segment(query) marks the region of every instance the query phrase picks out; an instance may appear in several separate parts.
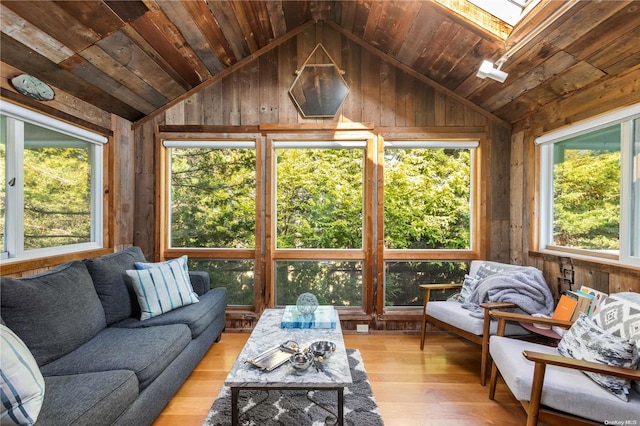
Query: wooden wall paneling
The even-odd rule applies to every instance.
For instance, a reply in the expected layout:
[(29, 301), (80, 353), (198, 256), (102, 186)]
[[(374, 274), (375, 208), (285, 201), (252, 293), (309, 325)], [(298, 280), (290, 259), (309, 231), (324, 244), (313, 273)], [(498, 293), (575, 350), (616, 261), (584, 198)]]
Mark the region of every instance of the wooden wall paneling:
[(280, 86), (278, 83), (278, 54), (277, 49), (264, 53), (259, 59), (259, 110), (259, 119), (260, 123), (277, 123), (279, 114), (279, 91)]
[(452, 96), (447, 95), (445, 100), (446, 104), (445, 119), (447, 126), (456, 127), (465, 125), (465, 107), (454, 99)]
[(203, 114), (204, 110), (202, 99), (203, 99), (203, 92), (201, 91), (194, 94), (183, 101), (184, 107), (184, 120), (185, 124), (193, 124), (195, 125), (204, 124)]
[(133, 244), (134, 239), (135, 203), (135, 152), (134, 135), (129, 121), (112, 114), (114, 136), (111, 141), (113, 154), (113, 185), (109, 191), (112, 195), (113, 208), (109, 211), (113, 212), (113, 230), (112, 239), (114, 247), (127, 247)]
[(623, 272), (617, 273), (609, 273), (609, 293), (626, 292), (633, 292), (640, 293), (640, 273), (635, 275), (627, 274)]
[(439, 91), (436, 91), (434, 98), (434, 102), (435, 126), (440, 127), (444, 127), (447, 125), (446, 116), (446, 105), (447, 95)]
[(489, 177), (491, 190), (486, 194), (489, 199), (488, 206), (488, 225), (490, 230), (489, 253), (489, 258), (497, 261), (509, 263), (510, 255), (509, 221), (510, 217), (510, 167), (511, 143), (509, 130), (499, 125), (492, 124), (490, 134), (490, 140), (489, 167), (486, 173)]
[(166, 110), (164, 114), (165, 118), (165, 123), (168, 125), (182, 125), (186, 124), (185, 121), (185, 102), (179, 102)]
[(258, 60), (255, 60), (239, 70), (240, 78), (240, 97), (241, 125), (256, 125), (260, 124), (260, 97), (254, 95), (260, 91), (260, 73)]
[(380, 79), (379, 83), (380, 89), (380, 117), (374, 120), (382, 126), (387, 126), (391, 127), (396, 126), (396, 119), (394, 109), (396, 105), (395, 101), (397, 96), (396, 89), (396, 68), (388, 63), (383, 61), (380, 66)]
[(509, 198), (510, 204), (509, 208), (510, 216), (509, 220), (510, 224), (510, 254), (509, 263), (522, 265), (524, 261), (524, 239), (523, 235), (525, 231), (524, 226), (525, 213), (524, 196), (525, 189), (524, 176), (524, 130), (512, 134), (511, 138), (510, 153), (510, 193)]
[(239, 76), (237, 72), (235, 72), (225, 77), (222, 81), (222, 100), (223, 120), (223, 124), (228, 125), (240, 125), (241, 120), (240, 101), (239, 96), (240, 98)]
[(278, 97), (279, 115), (278, 122), (283, 123), (294, 123), (298, 122), (299, 113), (289, 95), (288, 90), (295, 78), (294, 72), (297, 68), (297, 59), (296, 46), (295, 42), (290, 41), (281, 45), (277, 49), (278, 58), (277, 62), (278, 66), (278, 78), (277, 82), (278, 90)]
[(359, 122), (363, 122), (363, 100), (364, 94), (362, 84), (363, 84), (361, 63), (362, 59), (361, 50), (356, 44), (350, 41), (344, 37), (340, 37), (343, 44), (342, 53), (342, 62), (345, 73), (343, 77), (349, 88), (349, 92), (342, 106), (342, 113), (340, 119), (344, 121)]
[(140, 247), (148, 260), (157, 259), (157, 239), (155, 221), (156, 217), (155, 186), (155, 160), (154, 156), (155, 126), (164, 116), (155, 118), (136, 129), (136, 144), (135, 149), (136, 157), (135, 214), (134, 244)]
[(357, 96), (362, 99), (362, 118), (364, 122), (380, 123), (382, 99), (381, 86), (380, 82), (382, 73), (382, 63), (381, 58), (359, 49), (361, 58), (361, 72), (359, 77), (361, 81), (361, 91), (352, 93), (353, 97)]
[(223, 85), (221, 80), (212, 85), (207, 87), (203, 94), (205, 98), (204, 100), (206, 111), (204, 119), (205, 123), (209, 125), (221, 125), (224, 123), (223, 110)]

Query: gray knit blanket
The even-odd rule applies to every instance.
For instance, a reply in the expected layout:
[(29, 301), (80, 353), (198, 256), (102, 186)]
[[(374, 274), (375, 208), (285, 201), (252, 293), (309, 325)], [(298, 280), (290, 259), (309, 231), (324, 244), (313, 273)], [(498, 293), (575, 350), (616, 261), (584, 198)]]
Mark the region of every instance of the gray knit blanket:
[(478, 282), (473, 290), (462, 305), (463, 308), (470, 310), (470, 315), (475, 317), (482, 318), (484, 314), (479, 305), (486, 302), (511, 302), (527, 314), (538, 313), (548, 315), (552, 315), (554, 311), (554, 301), (553, 296), (541, 272), (536, 267), (523, 267), (490, 275)]

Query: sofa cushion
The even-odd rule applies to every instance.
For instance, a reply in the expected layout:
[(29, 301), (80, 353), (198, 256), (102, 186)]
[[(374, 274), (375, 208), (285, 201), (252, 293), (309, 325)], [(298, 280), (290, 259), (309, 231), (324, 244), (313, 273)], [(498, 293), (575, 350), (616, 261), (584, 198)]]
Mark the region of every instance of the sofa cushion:
[(125, 277), (125, 271), (129, 269), (135, 269), (135, 262), (144, 262), (145, 258), (140, 248), (135, 246), (115, 253), (85, 260), (84, 262), (93, 280), (93, 284), (103, 306), (107, 325), (132, 316), (139, 316), (139, 310), (135, 293)]
[(143, 321), (132, 318), (127, 319), (114, 324), (113, 327), (137, 328), (160, 325), (179, 324), (185, 324), (190, 328), (192, 340), (196, 338), (220, 315), (224, 316), (224, 312), (227, 302), (226, 288), (217, 288), (211, 290), (200, 297), (199, 303), (188, 305), (159, 316)]
[(47, 389), (42, 410), (37, 425), (111, 425), (135, 401), (138, 395), (138, 382), (133, 371), (117, 370), (112, 371), (45, 377), (46, 389)]
[[(474, 317), (470, 315), (471, 311), (464, 309), (460, 303), (453, 301), (431, 301), (427, 303), (426, 314), (434, 318), (449, 324), (455, 327), (479, 336), (483, 335), (483, 319)], [(506, 328), (505, 335), (525, 335), (530, 333), (518, 325), (511, 323), (507, 323)], [(490, 326), (490, 334), (495, 334), (497, 329), (497, 320), (492, 320)]]
[[(546, 369), (542, 398), (542, 405), (579, 416), (601, 422), (610, 421), (616, 419), (637, 419), (640, 411), (640, 395), (631, 389), (628, 402), (624, 402), (598, 385), (580, 371), (549, 365)], [(505, 382), (516, 399), (523, 401), (530, 401), (534, 364), (522, 355), (523, 350), (559, 355), (556, 348), (544, 345), (506, 337), (492, 336), (490, 340), (489, 351)]]
[(106, 328), (88, 342), (74, 351), (59, 359), (41, 367), (41, 371), (44, 376), (86, 373), (114, 370), (130, 370), (134, 372), (138, 379), (140, 390), (145, 388), (178, 356), (191, 340), (190, 332), (187, 326), (181, 324), (133, 329), (113, 327)]
[(181, 280), (186, 282), (190, 284), (190, 280), (188, 266), (187, 262), (188, 260), (188, 256), (184, 255), (177, 258), (168, 260), (163, 262), (157, 262), (153, 263), (145, 262), (136, 262), (134, 266), (137, 269), (150, 269), (157, 268), (163, 266), (168, 266), (176, 277), (180, 276)]
[[(558, 352), (567, 357), (626, 368), (636, 368), (638, 364), (638, 351), (635, 341), (616, 336), (599, 327), (584, 313), (580, 313), (579, 317), (564, 335), (558, 346)], [(630, 387), (630, 380), (618, 377), (589, 372), (583, 372), (601, 386), (622, 400), (627, 401)]]
[(141, 312), (140, 320), (146, 320), (164, 314), (180, 307), (198, 302), (198, 297), (194, 292), (189, 279), (188, 272), (175, 262), (162, 264), (157, 267), (146, 269), (126, 270), (136, 293)]
[(105, 314), (86, 267), (82, 262), (73, 261), (43, 273), (23, 278), (0, 277), (0, 293), (2, 317), (6, 323), (26, 344), (40, 366), (48, 363), (69, 353), (87, 342), (105, 327)]
[(36, 362), (29, 350), (22, 340), (5, 325), (0, 324), (0, 370), (1, 376), (0, 387), (2, 399), (2, 404), (0, 418), (0, 424), (7, 425), (33, 424), (37, 419), (42, 406), (45, 390), (44, 380)]

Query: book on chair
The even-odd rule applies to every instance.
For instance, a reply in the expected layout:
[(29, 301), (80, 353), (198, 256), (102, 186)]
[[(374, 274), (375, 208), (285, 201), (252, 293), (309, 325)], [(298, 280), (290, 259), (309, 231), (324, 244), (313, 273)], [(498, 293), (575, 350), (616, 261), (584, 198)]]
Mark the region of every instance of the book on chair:
[(575, 308), (572, 316), (570, 320), (574, 321), (578, 319), (580, 312), (583, 312), (588, 315), (590, 314), (590, 310), (593, 299), (593, 296), (579, 290), (574, 291), (570, 291), (564, 292), (567, 296), (575, 300), (576, 300), (577, 304)]
[(568, 321), (570, 321), (578, 304), (578, 301), (564, 294), (560, 296), (560, 298), (552, 317), (554, 319)]

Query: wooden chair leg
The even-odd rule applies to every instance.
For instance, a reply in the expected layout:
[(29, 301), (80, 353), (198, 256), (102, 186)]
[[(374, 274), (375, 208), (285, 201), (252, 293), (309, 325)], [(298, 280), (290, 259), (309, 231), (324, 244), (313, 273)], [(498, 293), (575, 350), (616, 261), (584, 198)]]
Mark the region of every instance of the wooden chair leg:
[(543, 384), (546, 368), (546, 364), (540, 363), (536, 363), (534, 367), (534, 372), (530, 399), (527, 414), (527, 426), (537, 426), (538, 421)]
[(494, 401), (497, 382), (498, 374), (498, 370), (496, 364), (493, 362), (491, 362), (491, 374), (489, 388), (489, 399)]
[(490, 359), (489, 350), (489, 333), (484, 334), (482, 339), (481, 356), (481, 376), (480, 378), (481, 386), (486, 386), (486, 377), (488, 364)]
[(420, 350), (423, 350), (424, 348), (425, 337), (426, 329), (426, 314), (423, 309), (422, 320), (421, 339), (420, 346)]
[(420, 350), (423, 350), (424, 348), (426, 329), (426, 307), (430, 297), (430, 289), (425, 289), (424, 300), (422, 314), (421, 338), (420, 346)]

